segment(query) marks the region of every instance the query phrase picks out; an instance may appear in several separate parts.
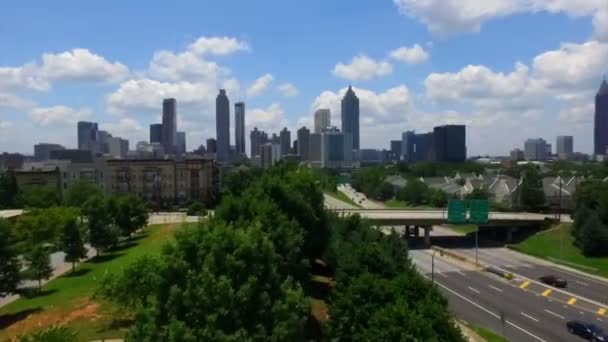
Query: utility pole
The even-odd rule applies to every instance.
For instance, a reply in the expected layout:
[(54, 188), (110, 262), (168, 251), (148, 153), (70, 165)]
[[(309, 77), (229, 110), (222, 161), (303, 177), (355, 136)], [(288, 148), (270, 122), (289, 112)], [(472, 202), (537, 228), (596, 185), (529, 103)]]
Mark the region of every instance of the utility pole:
[(435, 254), (437, 251), (438, 250), (434, 250), (432, 254), (432, 267), (431, 278), (433, 286), (434, 286), (435, 282), (434, 281), (434, 262)]
[(475, 232), (475, 261), (477, 267), (479, 265), (478, 260), (478, 238), (479, 226), (477, 226), (477, 228)]

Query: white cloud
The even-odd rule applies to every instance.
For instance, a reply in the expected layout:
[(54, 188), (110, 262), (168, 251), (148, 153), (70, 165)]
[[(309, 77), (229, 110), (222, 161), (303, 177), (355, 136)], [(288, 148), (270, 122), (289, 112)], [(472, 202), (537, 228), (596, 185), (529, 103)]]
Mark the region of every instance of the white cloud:
[(34, 64), (30, 63), (19, 67), (0, 67), (0, 90), (28, 89), (40, 91), (45, 91), (49, 89), (51, 84), (39, 74), (38, 67)]
[(413, 45), (415, 46), (409, 47), (404, 46), (390, 52), (390, 56), (395, 60), (409, 64), (419, 64), (423, 63), (427, 61), (430, 55), (418, 44)]
[(124, 65), (118, 62), (113, 63), (108, 61), (103, 57), (95, 54), (86, 49), (73, 49), (72, 51), (68, 51), (56, 54), (46, 53), (42, 56), (43, 64), (42, 62), (41, 72), (45, 77), (51, 80), (77, 80), (99, 82), (118, 82), (124, 79), (128, 76), (129, 72), (128, 68)]
[(252, 97), (258, 96), (265, 92), (271, 84), (273, 82), (274, 78), (271, 74), (267, 73), (266, 74), (262, 76), (255, 80), (252, 84), (247, 90), (247, 96)]
[(297, 96), (299, 93), (299, 91), (296, 86), (291, 83), (284, 83), (279, 86), (280, 93), (281, 92), (284, 96), (289, 97)]
[(274, 102), (268, 108), (255, 108), (248, 111), (247, 116), (247, 123), (248, 131), (254, 127), (272, 133), (278, 133), (283, 127), (287, 126), (287, 122), (284, 111), (279, 103)]
[(76, 110), (69, 107), (58, 105), (60, 106), (46, 107), (40, 107), (32, 109), (29, 114), (30, 119), (34, 124), (39, 126), (60, 125), (69, 125), (74, 124), (78, 121), (92, 117), (92, 111), (89, 109), (84, 109)]
[(568, 124), (588, 124), (593, 121), (594, 111), (594, 104), (590, 102), (589, 103), (581, 104), (566, 108), (562, 109), (559, 114), (559, 118), (563, 123)]
[(0, 129), (6, 129), (12, 127), (12, 123), (7, 121), (0, 121)]
[(166, 50), (162, 50), (155, 53), (149, 67), (149, 72), (150, 76), (158, 80), (175, 81), (189, 81), (206, 80), (214, 83), (220, 74), (228, 74), (230, 70), (220, 67), (216, 62), (207, 61), (191, 52), (185, 52), (177, 54)]
[(225, 37), (201, 37), (188, 46), (188, 50), (196, 54), (201, 55), (211, 54), (218, 55), (224, 55), (231, 54), (238, 51), (249, 51), (250, 49), (246, 42), (240, 41), (235, 38)]
[(28, 109), (34, 105), (32, 101), (25, 99), (13, 94), (7, 93), (0, 93), (0, 113), (7, 111), (12, 111)]
[[(135, 136), (139, 137), (141, 136), (145, 136), (144, 132), (144, 128), (137, 120), (130, 118), (121, 118), (118, 122), (110, 123), (102, 123), (103, 130), (107, 131), (111, 134), (116, 137), (128, 138), (132, 138)], [(143, 138), (139, 138), (140, 141)]]
[(605, 22), (599, 12), (606, 9), (606, 0), (486, 0), (482, 1), (476, 0), (393, 0), (401, 13), (410, 17), (416, 18), (426, 25), (429, 30), (435, 34), (444, 35), (465, 32), (479, 32), (484, 23), (493, 19), (523, 13), (531, 13), (544, 12), (556, 14), (563, 13), (572, 16), (594, 16), (594, 24), (597, 34), (603, 32)]
[(336, 64), (333, 70), (334, 75), (341, 78), (353, 81), (363, 81), (378, 77), (386, 76), (392, 73), (393, 69), (392, 65), (385, 61), (378, 62), (371, 58), (365, 55), (354, 56), (350, 64), (344, 64), (340, 62)]

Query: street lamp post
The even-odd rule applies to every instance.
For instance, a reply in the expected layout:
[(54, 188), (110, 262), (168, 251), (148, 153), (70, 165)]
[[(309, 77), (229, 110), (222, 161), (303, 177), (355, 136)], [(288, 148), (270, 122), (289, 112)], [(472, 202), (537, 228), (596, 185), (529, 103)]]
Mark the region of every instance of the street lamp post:
[(437, 251), (438, 250), (434, 250), (432, 254), (432, 269), (431, 276), (433, 287), (435, 283), (434, 280), (434, 261), (435, 255)]
[(475, 263), (477, 267), (478, 265), (478, 236), (479, 226), (478, 226), (475, 232)]

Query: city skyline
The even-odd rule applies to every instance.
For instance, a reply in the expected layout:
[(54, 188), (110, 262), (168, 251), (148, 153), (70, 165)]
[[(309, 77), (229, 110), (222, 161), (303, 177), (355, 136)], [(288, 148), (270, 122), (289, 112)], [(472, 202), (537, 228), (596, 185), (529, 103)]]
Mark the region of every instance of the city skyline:
[[(0, 150), (32, 154), (32, 146), (39, 142), (57, 143), (69, 148), (76, 147), (73, 125), (78, 121), (97, 122), (113, 135), (135, 142), (148, 139), (148, 124), (161, 121), (158, 104), (164, 97), (178, 99), (178, 127), (187, 133), (188, 151), (215, 137), (214, 100), (217, 89), (226, 88), (231, 101), (248, 103), (246, 134), (255, 126), (274, 133), (286, 126), (292, 133), (304, 125), (313, 129), (312, 116), (317, 108), (331, 109), (333, 126), (341, 127), (339, 101), (350, 83), (361, 100), (361, 148), (386, 148), (388, 139), (397, 139), (405, 130), (428, 131), (436, 124), (467, 124), (469, 155), (503, 155), (529, 137), (538, 136), (552, 142), (557, 135), (574, 135), (577, 152), (593, 152), (593, 99), (605, 72), (608, 47), (598, 0), (579, 8), (566, 1), (552, 8), (545, 4), (533, 10), (515, 2), (507, 10), (489, 4), (472, 8), (471, 17), (455, 13), (453, 22), (438, 14), (436, 0), (417, 5), (412, 1), (388, 0), (372, 4), (352, 4), (349, 14), (318, 0), (291, 6), (273, 0), (264, 4), (217, 3), (207, 4), (188, 3), (178, 8), (164, 5), (144, 10), (141, 26), (147, 29), (134, 32), (129, 19), (138, 8), (126, 6), (117, 12), (117, 3), (93, 5), (89, 11), (75, 8), (69, 26), (52, 15), (65, 12), (67, 6), (60, 1), (51, 7), (35, 9), (14, 3), (2, 18), (7, 30), (0, 33), (5, 46), (0, 72)], [(224, 13), (274, 13), (275, 23), (266, 23), (256, 15), (244, 16), (244, 20), (228, 27), (215, 14)], [(180, 23), (168, 31), (150, 22), (155, 12), (172, 14), (168, 18), (180, 17)], [(114, 19), (113, 30), (89, 29), (103, 20), (108, 11), (122, 13)], [(305, 34), (298, 29), (314, 17), (324, 24)], [(270, 34), (268, 28), (282, 22), (283, 32)], [(351, 22), (367, 22), (372, 29), (355, 27)], [(104, 44), (110, 39), (115, 40), (116, 32), (120, 32), (120, 44)], [(26, 18), (33, 18), (31, 26), (18, 25)], [(277, 41), (288, 48), (275, 49)], [(74, 33), (73, 25), (84, 28)], [(320, 5), (329, 11), (318, 13)], [(309, 39), (322, 33), (323, 39)], [(566, 78), (562, 66), (569, 66)], [(287, 59), (293, 63), (275, 63)], [(289, 15), (297, 9), (299, 16)], [(323, 54), (310, 54), (315, 49)], [(540, 33), (550, 31), (550, 37)]]

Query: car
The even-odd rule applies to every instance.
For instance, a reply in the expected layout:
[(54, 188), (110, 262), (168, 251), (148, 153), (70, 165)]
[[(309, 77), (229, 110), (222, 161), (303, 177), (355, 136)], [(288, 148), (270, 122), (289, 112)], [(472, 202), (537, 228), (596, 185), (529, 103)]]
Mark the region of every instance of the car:
[(567, 287), (567, 282), (565, 279), (552, 275), (546, 275), (539, 278), (540, 281), (545, 284), (556, 287), (563, 288)]
[(604, 342), (608, 341), (608, 336), (598, 327), (591, 323), (586, 322), (578, 320), (574, 320), (572, 321), (568, 321), (566, 324), (568, 331), (572, 334), (574, 334), (591, 341), (596, 342)]

